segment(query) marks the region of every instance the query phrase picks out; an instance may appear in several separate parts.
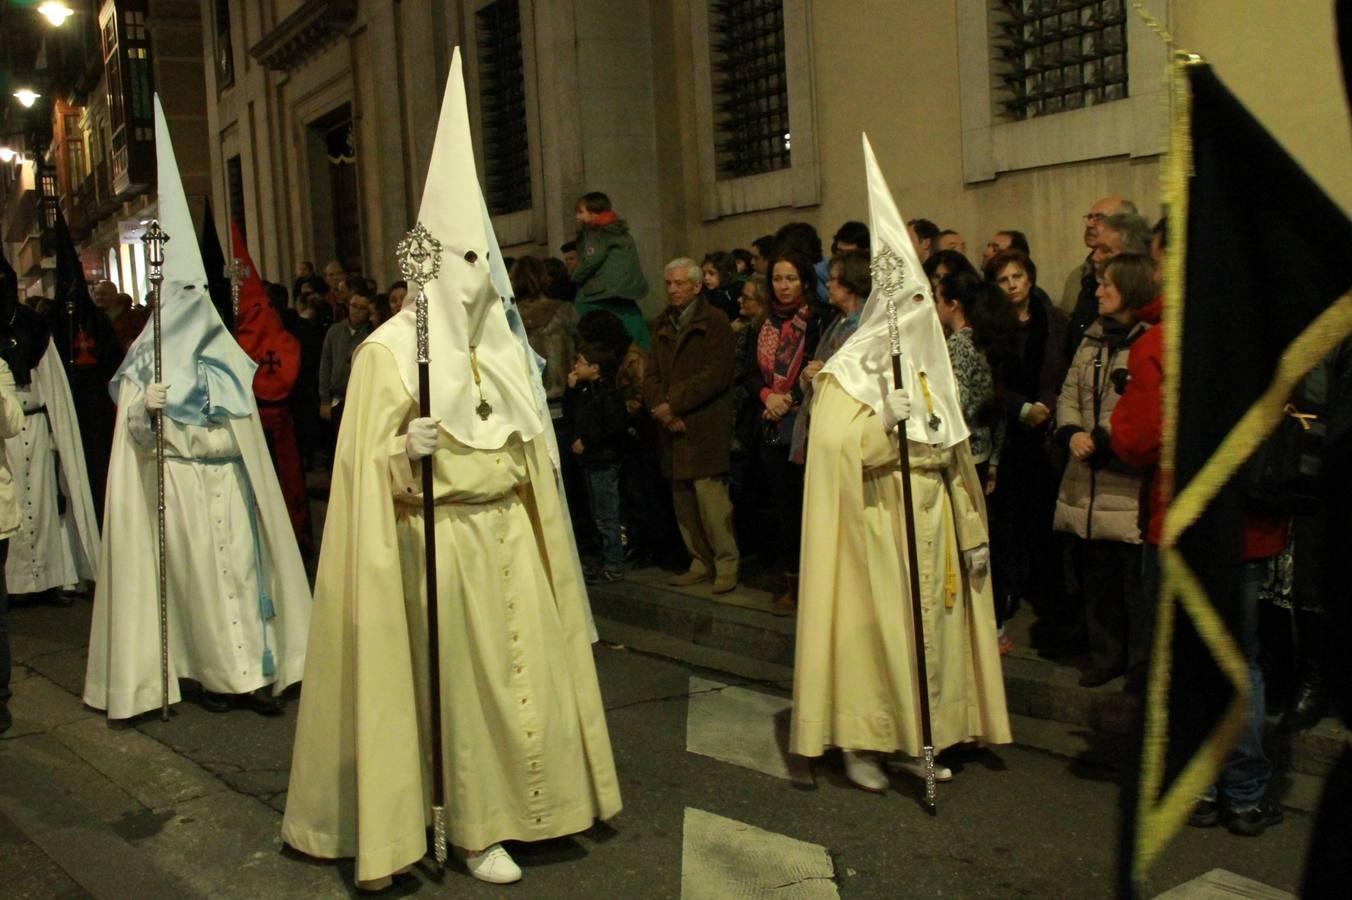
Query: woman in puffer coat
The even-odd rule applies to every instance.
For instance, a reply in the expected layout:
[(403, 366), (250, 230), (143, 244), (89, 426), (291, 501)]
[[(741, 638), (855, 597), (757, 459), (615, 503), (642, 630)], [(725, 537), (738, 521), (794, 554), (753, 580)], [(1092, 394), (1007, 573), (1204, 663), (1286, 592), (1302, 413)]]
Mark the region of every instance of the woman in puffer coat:
[(1126, 466), (1110, 449), (1110, 419), (1124, 385), (1130, 345), (1150, 326), (1136, 320), (1134, 313), (1155, 298), (1154, 264), (1148, 256), (1122, 253), (1107, 264), (1097, 291), (1099, 317), (1087, 330), (1068, 371), (1057, 405), (1058, 438), (1070, 454), (1057, 498), (1054, 529), (1075, 534), (1084, 542), (1082, 586), (1091, 663), (1080, 679), (1080, 686), (1096, 687), (1127, 671), (1129, 685), (1144, 674), (1150, 651), (1151, 614), (1141, 583), (1141, 531), (1139, 523), (1140, 494), (1145, 472)]

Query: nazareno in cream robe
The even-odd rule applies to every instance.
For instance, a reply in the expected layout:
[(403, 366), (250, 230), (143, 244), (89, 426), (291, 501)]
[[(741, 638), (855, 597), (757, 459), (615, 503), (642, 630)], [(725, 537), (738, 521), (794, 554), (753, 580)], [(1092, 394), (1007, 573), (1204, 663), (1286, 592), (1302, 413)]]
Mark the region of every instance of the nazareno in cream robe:
[[(897, 437), (885, 433), (875, 412), (845, 392), (831, 375), (819, 376), (807, 457), (802, 555), (790, 751), (814, 758), (830, 746), (920, 755), (923, 751)], [(936, 751), (973, 738), (992, 745), (1011, 741), (989, 578), (968, 578), (961, 552), (988, 542), (983, 496), (966, 441), (946, 450), (911, 441), (910, 447), (933, 738)]]
[[(434, 457), (438, 588), (448, 838), (453, 845), (476, 851), (501, 840), (540, 840), (576, 833), (620, 811), (620, 797), (591, 649), (584, 590), (568, 560), (568, 527), (543, 441), (512, 438), (499, 450), (472, 450), (442, 432)], [(310, 855), (327, 858), (356, 856), (356, 879), (367, 882), (395, 872), (425, 856), (431, 788), (420, 468), (405, 457), (405, 429), (418, 412), (387, 347), (367, 342), (354, 358), (319, 566), (309, 659), (282, 835), (286, 843)]]

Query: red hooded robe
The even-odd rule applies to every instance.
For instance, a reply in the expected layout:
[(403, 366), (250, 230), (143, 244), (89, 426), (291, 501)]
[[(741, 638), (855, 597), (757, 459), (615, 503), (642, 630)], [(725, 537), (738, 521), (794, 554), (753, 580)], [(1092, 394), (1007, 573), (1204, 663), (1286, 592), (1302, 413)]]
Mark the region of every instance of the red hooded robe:
[(243, 268), (240, 289), (239, 308), (234, 321), (234, 336), (241, 347), (258, 365), (253, 385), (263, 429), (303, 558), (312, 559), (314, 551), (304, 473), (297, 444), (293, 419), (288, 400), (300, 371), (301, 351), (298, 339), (285, 329), (280, 316), (268, 298), (237, 224), (231, 221), (232, 256)]

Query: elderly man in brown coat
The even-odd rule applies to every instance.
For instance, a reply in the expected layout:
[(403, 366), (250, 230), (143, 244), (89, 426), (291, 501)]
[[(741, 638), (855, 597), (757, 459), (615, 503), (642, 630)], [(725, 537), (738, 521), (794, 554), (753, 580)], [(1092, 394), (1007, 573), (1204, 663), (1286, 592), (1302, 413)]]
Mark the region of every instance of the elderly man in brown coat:
[(679, 258), (668, 263), (664, 270), (665, 289), (671, 305), (661, 314), (653, 340), (650, 365), (644, 381), (644, 400), (661, 429), (663, 472), (671, 479), (677, 523), (692, 560), (688, 571), (671, 579), (670, 585), (695, 585), (712, 577), (714, 593), (726, 593), (736, 588), (739, 560), (732, 522), (732, 508), (727, 486), (734, 407), (732, 397), (734, 336), (727, 317), (701, 297), (702, 275), (700, 265), (691, 258)]

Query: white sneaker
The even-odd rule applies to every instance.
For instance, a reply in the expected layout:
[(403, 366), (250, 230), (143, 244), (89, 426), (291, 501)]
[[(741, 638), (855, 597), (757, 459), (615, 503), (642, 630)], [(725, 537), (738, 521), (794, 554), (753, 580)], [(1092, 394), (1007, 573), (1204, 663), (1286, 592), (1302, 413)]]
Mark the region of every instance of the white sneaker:
[(884, 792), (889, 783), (879, 764), (877, 754), (869, 751), (854, 751), (841, 748), (845, 772), (849, 780), (857, 786), (867, 791), (878, 793)]
[(465, 863), (471, 875), (481, 881), (496, 884), (507, 884), (519, 881), (522, 877), (521, 870), (500, 843), (496, 843), (477, 853), (465, 853)]
[[(896, 753), (889, 756), (886, 760), (886, 766), (891, 771), (907, 774), (924, 781), (927, 773), (924, 760), (901, 753)], [(950, 782), (953, 777), (952, 771), (947, 767), (936, 763), (934, 767), (935, 782)]]

